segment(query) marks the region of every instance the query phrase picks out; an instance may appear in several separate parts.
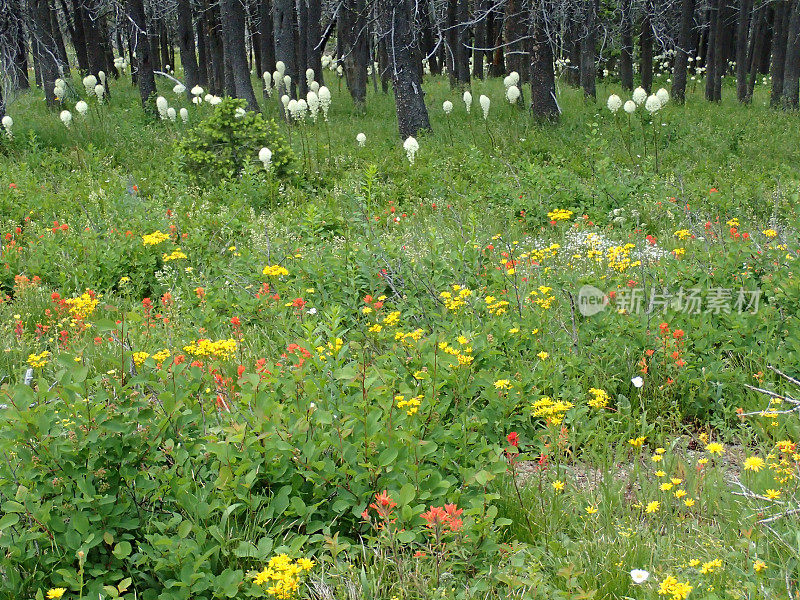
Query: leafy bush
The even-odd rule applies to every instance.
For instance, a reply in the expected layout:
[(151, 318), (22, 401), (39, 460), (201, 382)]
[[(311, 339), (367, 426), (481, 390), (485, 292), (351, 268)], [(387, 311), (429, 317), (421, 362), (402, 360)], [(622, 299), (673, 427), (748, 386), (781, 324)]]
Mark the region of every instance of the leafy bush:
[(258, 152), (263, 147), (267, 147), (273, 152), (271, 172), (281, 179), (291, 175), (294, 158), (294, 153), (278, 130), (274, 121), (265, 119), (260, 113), (249, 111), (242, 114), (246, 103), (240, 99), (225, 98), (214, 110), (212, 114), (188, 132), (178, 145), (184, 171), (194, 181), (202, 185), (214, 185), (221, 181), (238, 177), (247, 165), (257, 162)]

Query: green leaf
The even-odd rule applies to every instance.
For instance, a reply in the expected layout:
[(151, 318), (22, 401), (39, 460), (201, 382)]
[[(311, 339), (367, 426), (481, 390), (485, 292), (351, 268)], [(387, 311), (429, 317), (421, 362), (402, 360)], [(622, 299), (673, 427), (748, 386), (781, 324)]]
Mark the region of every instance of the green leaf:
[(115, 557), (121, 560), (127, 557), (131, 554), (132, 548), (130, 543), (126, 541), (122, 541), (117, 544), (112, 552)]

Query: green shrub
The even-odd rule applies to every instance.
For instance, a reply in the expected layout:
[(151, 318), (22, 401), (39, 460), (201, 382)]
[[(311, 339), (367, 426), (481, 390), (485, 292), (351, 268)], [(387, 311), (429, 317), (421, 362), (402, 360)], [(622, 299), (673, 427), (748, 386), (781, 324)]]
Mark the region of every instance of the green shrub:
[(278, 130), (274, 121), (265, 119), (261, 114), (249, 111), (239, 117), (236, 112), (246, 106), (243, 100), (226, 98), (216, 107), (211, 115), (196, 126), (177, 144), (185, 173), (195, 182), (202, 185), (213, 185), (221, 181), (238, 177), (247, 165), (258, 162), (258, 152), (263, 147), (268, 147), (273, 152), (271, 172), (279, 178), (285, 178), (292, 174), (294, 155), (292, 150)]

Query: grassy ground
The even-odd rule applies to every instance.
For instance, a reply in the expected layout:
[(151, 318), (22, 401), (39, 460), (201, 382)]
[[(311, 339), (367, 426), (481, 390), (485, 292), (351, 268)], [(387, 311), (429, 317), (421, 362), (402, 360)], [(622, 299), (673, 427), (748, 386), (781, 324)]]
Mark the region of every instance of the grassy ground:
[[(397, 135), (391, 96), (370, 92), (365, 115), (355, 113), (344, 86), (327, 75), (333, 98), (328, 120), (288, 127), (273, 96), (264, 109), (279, 131), (250, 148), (215, 143), (213, 155), (244, 155), (246, 165), (238, 176), (203, 184), (186, 140), (209, 124), (215, 109), (160, 89), (172, 106), (189, 110), (189, 124), (148, 119), (127, 79), (112, 82), (110, 99), (65, 127), (34, 93), (12, 103), (13, 137), (0, 140), (0, 288), (0, 382), (3, 398), (0, 482), (0, 592), (7, 598), (64, 588), (65, 597), (201, 598), (278, 596), (325, 598), (795, 598), (798, 588), (797, 535), (798, 420), (792, 402), (774, 403), (748, 385), (798, 397), (796, 387), (769, 366), (798, 375), (798, 115), (768, 109), (767, 86), (758, 87), (752, 106), (737, 105), (727, 87), (722, 104), (705, 103), (699, 84), (682, 107), (669, 103), (654, 116), (610, 114), (603, 101), (619, 87), (603, 82), (597, 104), (561, 84), (559, 124), (539, 124), (505, 99), (501, 80), (474, 83), (471, 114), (443, 78), (425, 83), (433, 131), (422, 136), (412, 165)], [(264, 170), (256, 154), (261, 144), (292, 147), (295, 159), (286, 176)], [(579, 311), (580, 289), (590, 285), (609, 305), (588, 317)], [(739, 306), (743, 292), (758, 292), (759, 306)], [(486, 120), (477, 101), (481, 93), (493, 100)], [(314, 560), (292, 569), (279, 555)], [(649, 571), (647, 582), (635, 583), (632, 569)], [(217, 132), (247, 128), (230, 119)], [(79, 81), (67, 108), (84, 95)], [(441, 108), (446, 99), (456, 106), (448, 117)]]

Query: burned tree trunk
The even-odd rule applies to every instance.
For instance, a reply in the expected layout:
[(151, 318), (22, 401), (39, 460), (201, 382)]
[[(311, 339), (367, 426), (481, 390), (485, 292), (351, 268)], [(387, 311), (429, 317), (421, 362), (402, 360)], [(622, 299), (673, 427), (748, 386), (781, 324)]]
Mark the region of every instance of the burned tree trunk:
[(52, 19), (49, 0), (30, 0), (28, 4), (31, 28), (35, 43), (34, 47), (35, 51), (34, 55), (37, 66), (37, 74), (44, 92), (47, 105), (54, 106), (56, 102), (54, 91), (55, 80), (59, 77), (58, 58), (58, 53), (52, 29)]
[(749, 65), (747, 60), (748, 40), (748, 34), (750, 29), (751, 19), (751, 15), (753, 8), (753, 0), (739, 0), (737, 28), (736, 31), (736, 65), (737, 99), (741, 102), (748, 102), (748, 80), (747, 78)]
[(621, 26), (620, 72), (621, 85), (624, 89), (633, 90), (633, 45), (632, 22), (632, 5), (631, 0), (623, 0), (621, 4), (622, 15)]
[(799, 85), (800, 81), (800, 0), (794, 0), (792, 3), (787, 32), (787, 42), (784, 69), (783, 87), (781, 103), (785, 109), (797, 109), (800, 91)]
[(378, 0), (379, 37), (386, 42), (387, 52), (392, 80), (400, 135), (404, 138), (416, 135), (420, 130), (431, 130), (428, 112), (424, 102), (424, 95), (415, 56), (416, 40), (410, 0)]
[(137, 60), (137, 79), (143, 108), (148, 112), (155, 114), (155, 107), (151, 99), (156, 93), (153, 65), (151, 61), (146, 17), (144, 9), (143, 0), (128, 0), (128, 15), (131, 22), (132, 32), (132, 39), (131, 52), (136, 54)]
[(682, 0), (681, 6), (680, 27), (673, 72), (672, 96), (676, 102), (682, 104), (685, 100), (685, 91), (687, 79), (687, 75), (688, 59), (690, 55), (694, 57), (694, 50), (691, 45), (692, 39), (692, 32), (694, 24), (695, 0)]
[[(273, 16), (275, 59), (284, 63), (287, 74), (291, 77), (293, 84), (297, 82), (298, 75), (295, 48), (295, 12), (293, 0), (273, 0)], [(293, 96), (293, 90), (285, 90), (288, 95)]]
[(222, 0), (223, 45), (226, 59), (232, 72), (232, 84), (235, 97), (246, 100), (249, 110), (260, 111), (255, 95), (250, 77), (250, 72), (245, 44), (245, 10), (241, 0)]
[(653, 35), (652, 24), (649, 12), (649, 7), (645, 7), (645, 14), (642, 20), (640, 35), (640, 64), (641, 86), (646, 90), (648, 94), (651, 92), (653, 77)]
[(530, 35), (532, 40), (530, 70), (531, 94), (531, 112), (534, 117), (555, 120), (559, 118), (560, 110), (556, 99), (552, 49), (544, 25), (544, 2), (538, 1), (534, 3), (530, 24)]
[(596, 69), (595, 65), (596, 57), (597, 6), (597, 0), (583, 0), (584, 29), (580, 44), (580, 82), (584, 92), (584, 97), (596, 99)]
[(177, 22), (178, 44), (181, 61), (184, 71), (187, 96), (191, 100), (191, 89), (200, 83), (200, 72), (195, 51), (195, 40), (191, 4), (190, 0), (178, 0), (177, 7)]
[(367, 65), (369, 58), (369, 52), (367, 36), (367, 29), (366, 8), (364, 0), (345, 0), (341, 7), (338, 21), (339, 29), (339, 41), (341, 45), (341, 51), (340, 58), (349, 90), (357, 111), (363, 111), (366, 103), (367, 85)]

